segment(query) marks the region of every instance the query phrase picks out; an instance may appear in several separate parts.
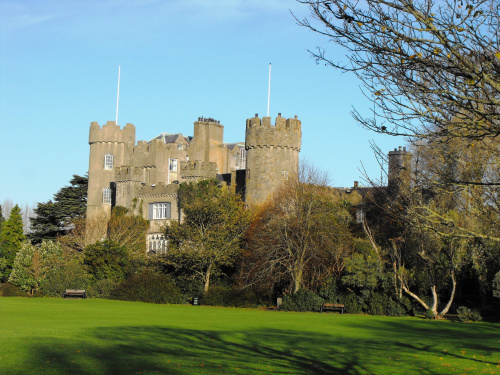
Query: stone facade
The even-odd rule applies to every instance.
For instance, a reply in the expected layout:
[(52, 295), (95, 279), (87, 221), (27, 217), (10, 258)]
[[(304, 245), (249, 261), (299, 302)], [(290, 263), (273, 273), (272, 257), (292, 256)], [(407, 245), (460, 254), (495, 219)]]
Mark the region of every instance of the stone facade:
[[(150, 221), (150, 230), (148, 241), (150, 251), (160, 251), (165, 248), (165, 240), (162, 235), (162, 228), (171, 220), (180, 220), (182, 213), (178, 203), (177, 194), (180, 183), (210, 178), (215, 178), (244, 195), (245, 201), (248, 205), (260, 204), (271, 198), (274, 191), (285, 181), (298, 178), (299, 154), (301, 147), (301, 123), (297, 117), (286, 119), (279, 114), (273, 126), (270, 117), (259, 118), (257, 114), (246, 121), (245, 142), (223, 143), (224, 127), (217, 120), (200, 117), (194, 124), (194, 133), (193, 137), (180, 134), (162, 133), (150, 141), (135, 141), (135, 125), (129, 124), (122, 128), (112, 121), (100, 126), (95, 122), (91, 122), (89, 138), (90, 147), (87, 216), (89, 220), (102, 216), (109, 217), (113, 206), (122, 206)], [(395, 189), (410, 178), (410, 153), (400, 147), (389, 153), (388, 187)], [(372, 189), (360, 187), (356, 181), (352, 188), (333, 188), (338, 199), (351, 201), (353, 212), (359, 222), (364, 218), (363, 206)]]
[(284, 181), (298, 177), (299, 154), (301, 146), (301, 123), (297, 118), (291, 119), (285, 119), (279, 114), (274, 125), (271, 124), (271, 117), (265, 117), (261, 119), (256, 116), (246, 121), (246, 140), (245, 144), (247, 152), (246, 181), (246, 202), (250, 204), (262, 202), (270, 198), (273, 191)]
[(270, 198), (271, 193), (285, 180), (297, 177), (301, 139), (301, 123), (297, 118), (285, 119), (280, 114), (272, 126), (270, 117), (254, 117), (247, 120), (245, 142), (223, 143), (224, 126), (217, 120), (200, 117), (194, 124), (194, 133), (192, 137), (179, 134), (162, 133), (150, 141), (135, 141), (135, 125), (129, 124), (122, 128), (112, 121), (100, 126), (95, 122), (91, 123), (89, 137), (90, 150), (87, 216), (89, 220), (102, 216), (109, 217), (112, 206), (122, 206), (150, 221), (150, 250), (157, 249), (163, 226), (170, 220), (181, 220), (181, 210), (178, 206), (177, 194), (179, 183), (208, 178), (216, 178), (245, 195), (246, 204), (259, 204)]

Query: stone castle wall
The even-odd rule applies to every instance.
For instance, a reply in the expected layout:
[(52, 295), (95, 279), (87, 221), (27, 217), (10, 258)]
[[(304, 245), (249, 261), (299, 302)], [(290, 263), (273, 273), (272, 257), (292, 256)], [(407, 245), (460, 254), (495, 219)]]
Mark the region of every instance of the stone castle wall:
[(285, 119), (279, 114), (273, 126), (270, 117), (264, 117), (260, 119), (257, 115), (246, 122), (246, 129), (245, 146), (247, 151), (246, 204), (258, 204), (270, 199), (271, 195), (283, 182), (292, 178), (298, 178), (299, 153), (301, 146), (301, 122), (296, 118)]

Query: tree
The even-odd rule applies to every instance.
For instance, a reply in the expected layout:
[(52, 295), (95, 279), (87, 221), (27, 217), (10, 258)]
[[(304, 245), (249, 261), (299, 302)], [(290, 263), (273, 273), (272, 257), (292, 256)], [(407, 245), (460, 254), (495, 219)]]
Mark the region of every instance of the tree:
[(103, 232), (106, 238), (126, 247), (130, 252), (132, 257), (136, 259), (144, 258), (146, 255), (146, 237), (149, 226), (149, 222), (141, 217), (129, 214), (128, 210), (125, 207), (117, 206), (112, 209), (112, 214), (110, 218), (106, 214), (97, 215), (91, 219), (79, 218), (72, 220), (70, 224), (71, 228), (66, 235), (59, 237), (59, 241), (66, 249), (81, 253), (90, 245), (103, 239)]
[(499, 299), (500, 299), (500, 271), (496, 273), (492, 284), (493, 288), (493, 296)]
[(5, 219), (3, 215), (2, 209), (2, 205), (0, 205), (0, 231), (1, 231), (3, 224), (5, 221)]
[(59, 235), (64, 234), (70, 227), (70, 221), (77, 219), (84, 218), (86, 214), (86, 205), (87, 195), (88, 177), (74, 175), (70, 182), (70, 186), (66, 186), (62, 188), (54, 195), (54, 199), (44, 203), (38, 203), (37, 208), (34, 209), (36, 216), (31, 219), (31, 232), (29, 236), (33, 243), (40, 243), (44, 239), (54, 239)]
[[(355, 120), (367, 129), (394, 136), (404, 136), (413, 146), (413, 178), (401, 199), (390, 198), (393, 204), (389, 212), (393, 221), (404, 220), (406, 227), (413, 230), (405, 232), (404, 242), (393, 253), (394, 260), (401, 266), (399, 275), (402, 285), (408, 289), (409, 273), (404, 272), (413, 260), (413, 271), (428, 269), (427, 277), (433, 300), (437, 300), (437, 290), (445, 291), (447, 283), (453, 296), (456, 273), (462, 263), (464, 254), (480, 248), (497, 248), (487, 243), (492, 241), (499, 242), (500, 213), (498, 201), (500, 181), (500, 161), (497, 156), (498, 139), (500, 132), (500, 48), (498, 34), (498, 22), (500, 15), (500, 4), (495, 0), (441, 0), (367, 0), (360, 2), (345, 0), (297, 0), (311, 9), (311, 18), (298, 21), (304, 26), (327, 37), (347, 52), (348, 62), (343, 63), (329, 59), (323, 49), (313, 53), (318, 62), (355, 74), (362, 81), (365, 96), (373, 103), (372, 114), (366, 115), (355, 109), (352, 113)], [(413, 278), (413, 287), (426, 285), (422, 278)], [(414, 258), (406, 258), (406, 267), (400, 260), (412, 253)], [(433, 303), (431, 309), (436, 317), (437, 311)]]
[(344, 261), (351, 253), (353, 246), (349, 225), (351, 216), (342, 202), (335, 201), (332, 191), (325, 183), (326, 179), (313, 168), (301, 166), (300, 180), (291, 180), (274, 195), (272, 202), (265, 206), (253, 222), (248, 235), (249, 277), (253, 282), (262, 282), (266, 280), (272, 284), (288, 284), (287, 289), (295, 294), (304, 286), (311, 286), (327, 276), (334, 274), (339, 275), (343, 268)]
[[(411, 184), (416, 189), (425, 189), (428, 197), (432, 197), (432, 201), (440, 202), (437, 206), (440, 210), (434, 210), (432, 204), (423, 204), (419, 206), (423, 209), (413, 212), (427, 221), (429, 227), (443, 234), (464, 238), (481, 238), (482, 240), (500, 242), (500, 237), (497, 233), (500, 229), (500, 188), (494, 184), (500, 179), (500, 159), (496, 151), (500, 145), (498, 139), (487, 139), (480, 142), (471, 141), (466, 139), (456, 138), (442, 143), (417, 142), (412, 148), (413, 166), (413, 176)], [(459, 181), (483, 181), (483, 185), (478, 184), (472, 185)]]
[(166, 227), (165, 232), (169, 244), (168, 252), (164, 259), (167, 264), (179, 270), (183, 268), (200, 278), (204, 284), (204, 293), (208, 292), (212, 276), (223, 274), (223, 267), (232, 267), (241, 251), (241, 241), (250, 221), (250, 213), (245, 207), (240, 195), (226, 187), (219, 187), (219, 182), (215, 180), (204, 180), (197, 183), (182, 183), (179, 190), (179, 203), (183, 211), (183, 217), (182, 222), (173, 221)]
[(95, 281), (107, 279), (116, 281), (124, 279), (129, 271), (130, 261), (129, 253), (125, 247), (108, 239), (104, 240), (88, 246), (84, 253), (84, 263), (87, 267), (89, 273)]
[(9, 278), (9, 282), (17, 286), (33, 295), (43, 283), (50, 273), (57, 269), (61, 263), (63, 254), (60, 244), (50, 241), (43, 241), (39, 247), (31, 245), (28, 241), (24, 241), (19, 251), (17, 252), (12, 271)]
[(126, 247), (134, 257), (144, 257), (146, 254), (146, 238), (149, 227), (149, 222), (140, 216), (132, 215), (128, 214), (128, 208), (117, 206), (113, 208), (111, 217), (109, 220), (108, 225), (107, 238)]
[[(395, 238), (392, 256), (399, 252), (399, 262), (395, 263), (399, 283), (402, 290), (428, 311), (431, 311), (434, 318), (440, 318), (447, 314), (453, 302), (456, 293), (457, 279), (460, 271), (463, 266), (468, 245), (467, 241), (454, 238), (446, 238), (439, 236), (434, 233), (417, 226), (410, 228), (405, 241), (398, 244)], [(438, 310), (440, 299), (448, 293), (446, 303), (442, 309)]]
[(25, 204), (21, 206), (21, 213), (23, 221), (23, 230), (25, 234), (28, 234), (31, 230), (31, 219), (34, 215), (33, 207), (26, 203)]
[(0, 262), (0, 266), (4, 267), (0, 270), (0, 274), (2, 281), (6, 281), (10, 275), (14, 262), (17, 253), (20, 249), (25, 237), (23, 233), (23, 224), (20, 209), (17, 204), (11, 211), (9, 219), (3, 223), (0, 234), (0, 259), (4, 259)]
[(498, 24), (500, 6), (497, 0), (441, 0), (366, 0), (362, 2), (347, 0), (297, 0), (309, 7), (312, 16), (308, 19), (299, 20), (299, 24), (326, 37), (346, 50), (349, 63), (342, 63), (328, 59), (323, 49), (313, 53), (318, 62), (346, 71), (353, 72), (361, 81), (365, 90), (365, 95), (373, 104), (373, 114), (366, 117), (355, 109), (352, 116), (366, 128), (381, 133), (400, 136), (443, 140), (456, 137), (479, 140), (498, 136), (500, 132), (500, 50), (498, 34)]

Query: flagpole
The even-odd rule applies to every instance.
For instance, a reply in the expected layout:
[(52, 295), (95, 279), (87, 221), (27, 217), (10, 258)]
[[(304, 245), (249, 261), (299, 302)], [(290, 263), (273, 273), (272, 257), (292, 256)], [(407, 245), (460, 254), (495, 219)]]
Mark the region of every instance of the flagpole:
[(270, 99), (271, 81), (271, 63), (269, 63), (269, 76), (268, 93), (268, 98), (267, 113), (267, 117), (269, 117)]
[(116, 115), (116, 120), (115, 124), (118, 125), (118, 116), (119, 100), (120, 82), (120, 66), (119, 64), (118, 81), (117, 98)]

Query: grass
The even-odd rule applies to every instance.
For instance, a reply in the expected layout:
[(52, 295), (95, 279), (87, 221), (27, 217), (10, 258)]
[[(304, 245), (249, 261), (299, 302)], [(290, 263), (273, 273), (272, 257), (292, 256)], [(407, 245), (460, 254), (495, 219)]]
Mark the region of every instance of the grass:
[(500, 374), (500, 325), (485, 322), (470, 324), (445, 321), (432, 321), (415, 318), (396, 318), (355, 315), (274, 312), (249, 309), (221, 308), (203, 306), (161, 305), (92, 299), (82, 300), (67, 300), (51, 298), (32, 298), (2, 297), (0, 301), (0, 374), (244, 374), (274, 373), (279, 374), (389, 374), (399, 373), (448, 374)]

